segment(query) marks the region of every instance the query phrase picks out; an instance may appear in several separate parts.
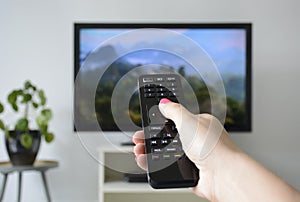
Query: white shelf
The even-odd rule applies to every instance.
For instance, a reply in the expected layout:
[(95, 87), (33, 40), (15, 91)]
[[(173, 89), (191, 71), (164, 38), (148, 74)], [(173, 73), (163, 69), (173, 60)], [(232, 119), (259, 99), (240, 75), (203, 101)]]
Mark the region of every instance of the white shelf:
[(159, 193), (171, 192), (182, 193), (192, 193), (192, 190), (188, 188), (178, 189), (154, 189), (147, 183), (130, 183), (121, 181), (118, 181), (114, 182), (108, 182), (104, 183), (103, 192), (106, 193), (143, 193), (147, 192), (148, 193), (152, 192)]
[(113, 146), (109, 145), (111, 146), (106, 146), (99, 148), (98, 147), (98, 152), (103, 152), (118, 153), (132, 153), (132, 146)]
[[(99, 155), (99, 160), (104, 163), (99, 165), (99, 202), (105, 202), (105, 194), (112, 195), (117, 194), (115, 195), (130, 193), (130, 194), (149, 193), (152, 195), (156, 194), (163, 198), (165, 195), (159, 195), (161, 194), (168, 194), (172, 196), (175, 195), (172, 193), (185, 193), (193, 195), (192, 193), (192, 189), (188, 188), (178, 189), (154, 189), (147, 183), (131, 183), (122, 181), (122, 173), (137, 170), (143, 171), (136, 165), (136, 163), (134, 160), (134, 155), (132, 152), (132, 146), (114, 146), (108, 145), (98, 149)], [(111, 169), (117, 172), (112, 172), (110, 169)], [(108, 181), (110, 180), (117, 180), (115, 181)], [(103, 166), (106, 165), (107, 167)]]

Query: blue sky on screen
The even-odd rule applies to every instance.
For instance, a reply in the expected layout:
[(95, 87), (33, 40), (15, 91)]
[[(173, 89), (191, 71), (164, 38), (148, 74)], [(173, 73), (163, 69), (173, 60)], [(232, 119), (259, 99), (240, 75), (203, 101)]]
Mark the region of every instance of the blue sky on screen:
[[(246, 46), (245, 48), (246, 40), (246, 34), (244, 30), (240, 29), (181, 29), (179, 30), (172, 30), (178, 32), (191, 39), (207, 52), (210, 57), (212, 58), (221, 74), (226, 74), (245, 75), (246, 65)], [(91, 52), (95, 50), (106, 40), (119, 35), (130, 30), (131, 29), (83, 29), (80, 33), (80, 58), (83, 59)], [(177, 69), (180, 65), (189, 66), (183, 59), (171, 54), (155, 52), (154, 50), (150, 56), (149, 51), (141, 52), (129, 54), (127, 60), (135, 64), (153, 63), (162, 64), (175, 67)], [(117, 50), (123, 46), (129, 44), (121, 44), (113, 47)], [(132, 46), (136, 45), (134, 41), (130, 41)], [(160, 43), (164, 43), (164, 39)]]

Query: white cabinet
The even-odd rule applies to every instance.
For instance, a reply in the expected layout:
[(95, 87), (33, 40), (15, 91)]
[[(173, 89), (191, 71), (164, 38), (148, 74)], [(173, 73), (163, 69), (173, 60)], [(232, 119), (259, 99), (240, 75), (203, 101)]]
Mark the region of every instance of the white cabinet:
[(99, 166), (99, 201), (102, 202), (115, 201), (113, 202), (122, 201), (128, 201), (132, 202), (136, 200), (145, 202), (150, 201), (158, 201), (160, 200), (165, 202), (170, 201), (174, 202), (179, 201), (207, 201), (196, 196), (192, 193), (191, 189), (187, 188), (183, 189), (167, 189), (157, 190), (152, 188), (146, 183), (130, 183), (123, 180), (124, 173), (139, 172), (143, 172), (136, 164), (130, 146), (121, 146), (119, 147), (103, 147), (98, 149), (99, 153), (99, 158), (100, 162), (102, 162)]

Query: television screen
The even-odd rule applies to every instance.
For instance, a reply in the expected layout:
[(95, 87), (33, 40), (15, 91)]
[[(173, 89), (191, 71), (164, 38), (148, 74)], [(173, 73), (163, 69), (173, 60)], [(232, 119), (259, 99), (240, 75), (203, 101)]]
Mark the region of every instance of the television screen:
[[(225, 128), (230, 131), (251, 131), (251, 24), (247, 23), (231, 24), (226, 23), (216, 24), (111, 24), (104, 23), (95, 24), (75, 23), (74, 28), (74, 76), (75, 80), (74, 111), (75, 131), (96, 131), (100, 128), (105, 131), (118, 131), (123, 130), (132, 131), (141, 126), (141, 117), (138, 97), (137, 80), (123, 78), (138, 67), (147, 66), (151, 69), (151, 64), (157, 64), (152, 68), (160, 71), (180, 74), (192, 91), (186, 91), (185, 99), (188, 103), (193, 93), (197, 102), (196, 106), (191, 102), (195, 109), (189, 108), (192, 112), (211, 113), (211, 98), (208, 90), (209, 86), (190, 63), (179, 56), (170, 52), (158, 49), (145, 48), (122, 54), (122, 50), (130, 47), (144, 47), (151, 42), (136, 39), (125, 42), (108, 43), (111, 39), (116, 39), (124, 33), (129, 33), (134, 30), (148, 28), (166, 29), (188, 38), (201, 47), (213, 61), (221, 77), (225, 89), (227, 110), (226, 108)], [(113, 104), (112, 97), (116, 94), (120, 95), (124, 93), (124, 101), (119, 98), (117, 105), (125, 104), (125, 108), (118, 110)], [(158, 42), (163, 45), (171, 42), (165, 39)], [(125, 101), (126, 93), (130, 95), (129, 104)], [(197, 59), (197, 55), (190, 51), (191, 56)], [(121, 84), (123, 90), (116, 91)], [(116, 113), (119, 120), (116, 124)], [(99, 71), (103, 71), (100, 78)], [(92, 92), (93, 96), (87, 96)], [(122, 125), (121, 130), (118, 124)], [(179, 49), (182, 44), (178, 44)]]

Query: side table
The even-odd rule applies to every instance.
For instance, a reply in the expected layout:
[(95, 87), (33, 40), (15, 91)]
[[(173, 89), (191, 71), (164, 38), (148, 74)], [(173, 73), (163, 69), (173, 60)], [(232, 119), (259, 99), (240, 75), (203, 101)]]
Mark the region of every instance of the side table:
[(18, 172), (19, 173), (18, 178), (18, 202), (20, 202), (21, 198), (21, 194), (22, 176), (22, 172), (27, 171), (39, 171), (41, 174), (47, 198), (49, 202), (52, 200), (51, 199), (48, 186), (47, 184), (45, 172), (49, 169), (53, 168), (58, 167), (58, 162), (56, 161), (38, 160), (37, 159), (33, 165), (19, 166), (14, 166), (9, 162), (0, 162), (0, 171), (4, 176), (2, 187), (0, 194), (0, 201), (4, 200), (3, 199), (4, 194), (7, 180), (9, 174), (14, 172)]

